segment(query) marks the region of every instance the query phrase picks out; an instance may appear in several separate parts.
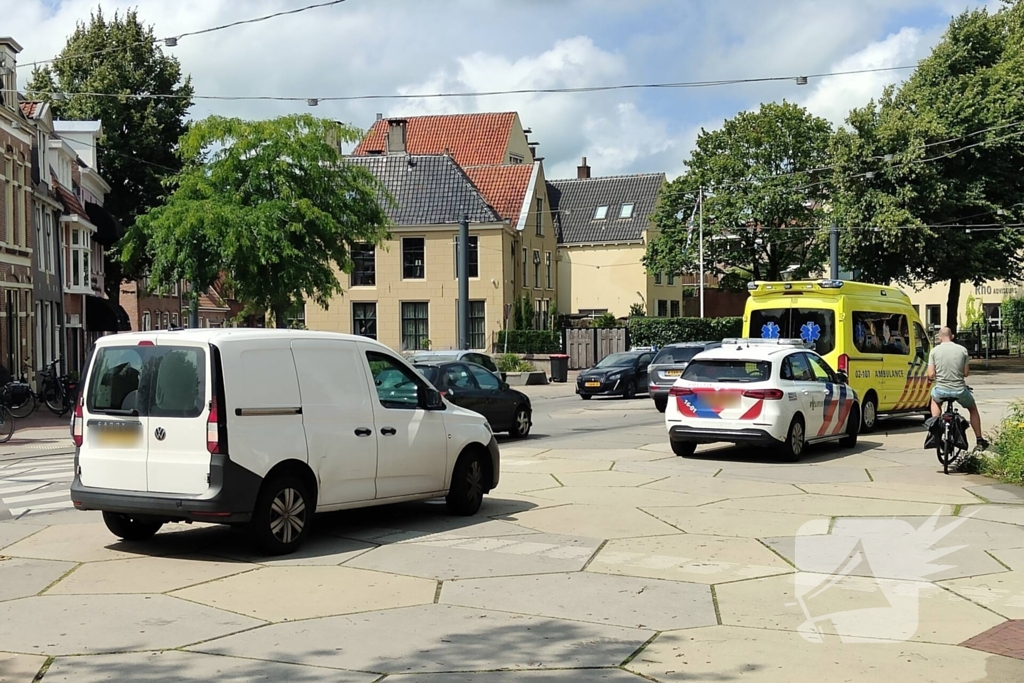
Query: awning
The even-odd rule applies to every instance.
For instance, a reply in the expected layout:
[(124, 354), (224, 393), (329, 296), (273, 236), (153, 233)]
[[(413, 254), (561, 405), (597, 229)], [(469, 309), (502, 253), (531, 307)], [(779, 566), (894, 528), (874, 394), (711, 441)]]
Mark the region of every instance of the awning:
[(106, 247), (111, 247), (124, 235), (124, 231), (119, 221), (103, 207), (91, 202), (85, 202), (85, 209), (91, 222), (97, 226), (97, 231), (92, 240)]
[(130, 319), (124, 309), (108, 300), (96, 296), (86, 295), (86, 331), (108, 332), (131, 331)]

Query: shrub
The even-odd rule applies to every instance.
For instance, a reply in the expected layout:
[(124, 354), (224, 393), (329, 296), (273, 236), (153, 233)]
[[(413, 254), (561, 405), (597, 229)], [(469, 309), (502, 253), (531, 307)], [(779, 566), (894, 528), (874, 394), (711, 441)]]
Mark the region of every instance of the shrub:
[(723, 318), (631, 318), (628, 323), (631, 344), (638, 346), (664, 346), (671, 343), (693, 341), (718, 341), (730, 337), (740, 337), (742, 333), (742, 317), (725, 317)]
[[(560, 349), (560, 333), (544, 330), (509, 330), (499, 332), (496, 351), (503, 352), (529, 354), (543, 354), (558, 353)], [(507, 336), (508, 342), (507, 350), (505, 344)]]
[(630, 307), (629, 313), (629, 317), (646, 317), (646, 309), (644, 305), (640, 303), (633, 303)]
[(521, 372), (528, 372), (534, 369), (532, 364), (516, 355), (512, 353), (501, 354), (498, 360), (497, 365), (500, 371), (508, 373)]
[(996, 436), (991, 445), (991, 451), (995, 455), (986, 458), (984, 464), (985, 473), (992, 475), (1005, 482), (1024, 485), (1024, 402), (1019, 401), (1012, 404), (1008, 415), (1001, 423)]
[(619, 327), (619, 320), (612, 314), (606, 312), (599, 317), (594, 319), (592, 322), (593, 327), (604, 329), (610, 329)]

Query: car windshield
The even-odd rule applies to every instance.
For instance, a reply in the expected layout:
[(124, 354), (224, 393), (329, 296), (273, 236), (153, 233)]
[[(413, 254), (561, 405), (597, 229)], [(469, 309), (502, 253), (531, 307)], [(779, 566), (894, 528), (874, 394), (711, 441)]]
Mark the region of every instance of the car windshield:
[(771, 371), (771, 363), (767, 361), (761, 361), (735, 360), (695, 360), (688, 365), (682, 376), (686, 380), (698, 382), (748, 383), (768, 381)]
[(662, 349), (657, 355), (653, 361), (653, 365), (679, 363), (687, 363), (691, 361), (695, 355), (703, 350), (702, 346), (689, 346), (685, 347), (671, 347)]
[(436, 384), (437, 378), (438, 380), (439, 371), (437, 366), (427, 365), (414, 365), (415, 369), (432, 384)]
[(637, 356), (633, 354), (618, 353), (609, 355), (599, 362), (595, 367), (600, 368), (625, 367), (630, 367), (635, 363)]

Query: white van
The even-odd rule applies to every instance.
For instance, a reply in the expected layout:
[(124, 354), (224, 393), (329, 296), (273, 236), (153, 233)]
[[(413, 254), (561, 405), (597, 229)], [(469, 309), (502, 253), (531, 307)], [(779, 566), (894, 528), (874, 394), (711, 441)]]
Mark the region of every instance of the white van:
[(499, 478), (499, 449), (484, 417), (447, 402), (426, 380), (388, 347), (367, 338), (339, 334), (284, 330), (208, 329), (125, 334), (100, 338), (92, 352), (71, 426), (77, 457), (71, 495), (76, 509), (100, 511), (113, 534), (128, 540), (148, 539), (167, 521), (194, 521), (245, 524), (265, 551), (281, 554), (295, 550), (306, 536), (313, 511), (329, 511), (445, 496), (452, 513), (474, 515)]

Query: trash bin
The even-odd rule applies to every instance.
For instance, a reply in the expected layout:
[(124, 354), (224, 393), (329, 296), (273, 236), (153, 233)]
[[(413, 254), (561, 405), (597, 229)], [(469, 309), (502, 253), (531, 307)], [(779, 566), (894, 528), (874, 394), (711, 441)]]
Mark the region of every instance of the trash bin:
[(564, 383), (567, 382), (568, 372), (568, 364), (569, 356), (564, 354), (554, 354), (549, 356), (551, 369), (551, 381)]

